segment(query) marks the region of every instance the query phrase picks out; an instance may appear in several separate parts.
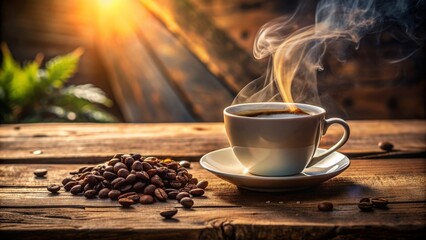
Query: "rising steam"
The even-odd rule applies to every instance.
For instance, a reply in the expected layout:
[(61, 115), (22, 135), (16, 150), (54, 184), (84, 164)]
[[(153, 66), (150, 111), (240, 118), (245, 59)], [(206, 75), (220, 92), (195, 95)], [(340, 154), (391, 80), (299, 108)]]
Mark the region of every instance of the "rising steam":
[(293, 15), (289, 17), (281, 17), (266, 24), (260, 29), (255, 40), (253, 54), (256, 59), (270, 57), (269, 65), (265, 75), (244, 87), (234, 100), (233, 104), (251, 102), (258, 102), (281, 101), (292, 103), (299, 102), (321, 105), (317, 87), (317, 72), (323, 69), (321, 61), (327, 49), (332, 51), (337, 57), (342, 56), (347, 48), (351, 46), (357, 48), (360, 39), (366, 34), (372, 31), (376, 31), (385, 19), (393, 18), (396, 22), (406, 17), (409, 1), (393, 1), (389, 0), (379, 4), (374, 1), (338, 0), (325, 0), (318, 3), (315, 15), (315, 23), (301, 27), (296, 31), (294, 27), (300, 25), (300, 21), (304, 16), (304, 7), (300, 5)]

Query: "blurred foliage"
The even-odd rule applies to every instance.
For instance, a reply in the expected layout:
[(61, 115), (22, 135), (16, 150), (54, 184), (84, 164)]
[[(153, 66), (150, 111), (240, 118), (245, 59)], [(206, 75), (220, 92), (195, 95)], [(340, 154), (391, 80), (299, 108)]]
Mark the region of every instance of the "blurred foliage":
[(64, 121), (114, 122), (118, 120), (112, 115), (105, 111), (102, 107), (112, 107), (112, 101), (106, 97), (105, 93), (100, 89), (90, 84), (64, 86), (70, 77), (76, 72), (78, 63), (83, 51), (80, 47), (68, 54), (62, 56), (58, 56), (46, 62), (44, 70), (40, 66), (43, 58), (42, 54), (38, 54), (33, 61), (21, 65), (14, 60), (6, 44), (2, 44), (1, 48), (3, 57), (0, 72), (0, 123)]

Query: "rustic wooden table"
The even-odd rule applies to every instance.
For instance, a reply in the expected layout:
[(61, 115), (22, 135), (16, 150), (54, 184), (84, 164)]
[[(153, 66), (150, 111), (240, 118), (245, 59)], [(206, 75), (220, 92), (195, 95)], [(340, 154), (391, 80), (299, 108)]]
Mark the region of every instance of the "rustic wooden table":
[[(304, 191), (285, 193), (260, 193), (241, 190), (201, 168), (196, 161), (207, 152), (228, 146), (222, 123), (168, 124), (33, 124), (0, 126), (0, 239), (7, 239), (126, 239), (331, 239), (426, 239), (426, 201), (425, 178), (426, 126), (424, 121), (350, 121), (352, 132), (350, 140), (340, 151), (350, 157), (352, 164), (344, 173), (316, 187)], [(59, 182), (71, 171), (86, 165), (105, 161), (117, 152), (139, 152), (143, 154), (193, 160), (191, 171), (196, 178), (208, 180), (210, 184), (204, 197), (195, 199), (195, 206), (189, 210), (182, 209), (175, 201), (150, 205), (136, 205), (129, 209), (120, 208), (117, 202), (97, 199), (87, 200), (82, 197), (75, 197), (62, 190), (59, 195), (50, 195), (46, 189), (46, 185)], [(389, 209), (370, 212), (361, 212), (356, 205), (362, 197), (384, 197), (390, 201)], [(163, 209), (172, 206), (179, 207), (179, 212), (173, 220), (163, 220), (158, 213)], [(326, 147), (333, 143), (340, 133), (338, 128), (332, 128), (322, 141), (322, 146)], [(319, 212), (316, 205), (323, 200), (333, 201), (336, 210), (330, 212)], [(396, 150), (386, 153), (377, 147), (377, 143), (384, 140), (392, 142)], [(49, 171), (46, 178), (37, 180), (32, 173), (36, 168), (45, 168)]]

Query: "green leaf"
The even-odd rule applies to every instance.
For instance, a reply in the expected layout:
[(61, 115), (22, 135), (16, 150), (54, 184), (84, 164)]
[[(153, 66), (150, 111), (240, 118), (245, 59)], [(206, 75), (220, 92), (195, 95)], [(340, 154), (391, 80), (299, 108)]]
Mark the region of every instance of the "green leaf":
[(63, 86), (66, 81), (75, 73), (79, 59), (83, 52), (82, 48), (78, 48), (67, 55), (55, 57), (46, 63), (46, 68), (48, 85), (52, 85), (57, 88)]

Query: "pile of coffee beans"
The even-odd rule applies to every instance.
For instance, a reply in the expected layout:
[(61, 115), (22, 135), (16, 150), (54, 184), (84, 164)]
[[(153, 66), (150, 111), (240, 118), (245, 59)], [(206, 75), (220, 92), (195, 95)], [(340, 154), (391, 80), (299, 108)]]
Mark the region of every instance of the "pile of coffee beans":
[[(158, 201), (163, 203), (169, 199), (176, 199), (184, 208), (191, 208), (194, 203), (192, 197), (204, 195), (205, 188), (209, 185), (207, 181), (199, 181), (188, 172), (187, 168), (190, 168), (190, 163), (186, 161), (180, 163), (170, 159), (161, 160), (155, 157), (145, 157), (137, 153), (132, 154), (117, 154), (107, 162), (94, 166), (82, 167), (76, 171), (70, 172), (71, 176), (63, 179), (62, 184), (65, 190), (76, 196), (83, 196), (89, 199), (97, 198), (114, 200), (124, 207), (129, 207), (134, 204), (152, 204)], [(54, 188), (50, 187), (47, 189), (52, 192), (59, 190), (56, 186)], [(172, 215), (170, 212), (163, 214), (166, 218)]]
[(388, 201), (387, 199), (381, 198), (362, 198), (358, 204), (359, 209), (362, 211), (366, 212), (373, 211), (374, 208), (385, 209), (387, 209)]

